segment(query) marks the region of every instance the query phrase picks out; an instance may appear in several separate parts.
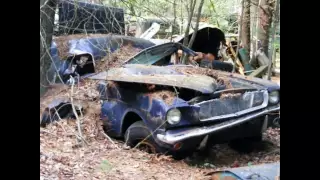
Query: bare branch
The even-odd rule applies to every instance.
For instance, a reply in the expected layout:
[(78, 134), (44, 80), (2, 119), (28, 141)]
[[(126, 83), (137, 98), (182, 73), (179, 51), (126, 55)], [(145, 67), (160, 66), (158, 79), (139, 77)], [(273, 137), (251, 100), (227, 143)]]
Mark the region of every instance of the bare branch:
[(190, 48), (191, 48), (196, 37), (199, 25), (200, 17), (201, 17), (201, 13), (204, 2), (204, 0), (201, 0), (199, 5), (198, 10), (196, 25), (193, 33), (189, 43), (188, 46)]

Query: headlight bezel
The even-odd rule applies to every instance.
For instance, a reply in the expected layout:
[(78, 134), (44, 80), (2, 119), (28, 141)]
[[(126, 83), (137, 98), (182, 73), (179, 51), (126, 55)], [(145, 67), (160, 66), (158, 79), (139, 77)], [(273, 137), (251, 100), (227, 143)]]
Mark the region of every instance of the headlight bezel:
[(280, 102), (280, 92), (278, 91), (273, 91), (269, 93), (269, 97), (268, 100), (269, 104), (276, 104)]
[[(166, 116), (166, 121), (171, 125), (175, 125), (180, 123), (181, 119), (181, 112), (180, 110), (176, 108), (171, 108), (173, 109), (168, 110)], [(174, 117), (175, 115), (177, 119), (172, 119), (172, 117)]]

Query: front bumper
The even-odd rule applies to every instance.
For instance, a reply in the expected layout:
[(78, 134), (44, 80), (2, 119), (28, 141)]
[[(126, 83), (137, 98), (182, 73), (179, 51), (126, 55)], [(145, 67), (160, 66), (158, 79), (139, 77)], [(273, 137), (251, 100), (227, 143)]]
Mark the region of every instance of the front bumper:
[(166, 134), (157, 134), (157, 139), (165, 143), (170, 144), (174, 144), (181, 141), (194, 137), (203, 136), (209, 134), (228, 128), (244, 123), (251, 120), (251, 119), (259, 117), (275, 111), (279, 111), (281, 106), (277, 105), (279, 106), (270, 107), (265, 109), (264, 110), (249, 114), (242, 117), (229, 120), (225, 122), (210, 126), (205, 127), (189, 128), (185, 128), (178, 131), (176, 130), (169, 130), (164, 133)]

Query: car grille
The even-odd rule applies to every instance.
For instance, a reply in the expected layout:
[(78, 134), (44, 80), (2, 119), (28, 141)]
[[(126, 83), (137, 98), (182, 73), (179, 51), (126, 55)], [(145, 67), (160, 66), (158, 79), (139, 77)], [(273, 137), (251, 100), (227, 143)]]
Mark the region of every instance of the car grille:
[(257, 110), (261, 109), (267, 106), (268, 102), (268, 92), (264, 90), (262, 91), (244, 92), (246, 93), (236, 95), (221, 97), (218, 99), (214, 99), (196, 104), (200, 106), (199, 117), (201, 121), (205, 121), (212, 120), (227, 118), (239, 116)]

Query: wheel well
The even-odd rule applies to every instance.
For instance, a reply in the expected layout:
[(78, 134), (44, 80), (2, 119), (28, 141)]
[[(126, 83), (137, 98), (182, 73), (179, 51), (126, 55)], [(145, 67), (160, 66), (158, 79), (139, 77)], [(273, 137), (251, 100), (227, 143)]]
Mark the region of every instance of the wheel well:
[(125, 116), (123, 120), (122, 129), (122, 134), (124, 134), (129, 127), (129, 126), (135, 122), (142, 120), (140, 116), (133, 112), (128, 112)]

